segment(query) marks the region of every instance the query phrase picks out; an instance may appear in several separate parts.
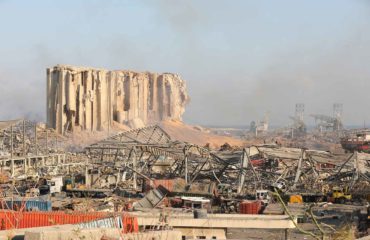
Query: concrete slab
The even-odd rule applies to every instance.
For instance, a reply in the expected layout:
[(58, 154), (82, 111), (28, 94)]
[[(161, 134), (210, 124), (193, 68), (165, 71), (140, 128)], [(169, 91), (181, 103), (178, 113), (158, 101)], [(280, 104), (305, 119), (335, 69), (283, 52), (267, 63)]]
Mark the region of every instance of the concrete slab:
[[(168, 214), (168, 220), (167, 225), (174, 227), (210, 228), (245, 228), (268, 229), (286, 229), (295, 228), (293, 221), (291, 221), (287, 215), (258, 215), (236, 214), (208, 214), (208, 217), (205, 219), (194, 219), (192, 214), (187, 214), (177, 213), (175, 214)], [(159, 225), (160, 213), (156, 213), (152, 212), (144, 213), (133, 212), (132, 215), (137, 216), (139, 226), (154, 226)]]
[(66, 227), (62, 225), (61, 226), (49, 227), (41, 229), (30, 229), (25, 231), (24, 238), (26, 240), (78, 240), (82, 239), (101, 240), (103, 236), (110, 238), (119, 239), (120, 235), (120, 230), (113, 228), (102, 228), (80, 229), (73, 226), (71, 227)]
[(73, 228), (53, 227), (43, 229), (25, 231), (25, 240), (77, 240), (84, 239), (99, 240), (103, 239), (112, 240), (182, 240), (182, 233), (179, 231), (165, 230), (167, 231), (152, 231), (136, 233), (126, 234), (121, 234), (119, 229), (111, 228), (101, 228), (81, 229)]

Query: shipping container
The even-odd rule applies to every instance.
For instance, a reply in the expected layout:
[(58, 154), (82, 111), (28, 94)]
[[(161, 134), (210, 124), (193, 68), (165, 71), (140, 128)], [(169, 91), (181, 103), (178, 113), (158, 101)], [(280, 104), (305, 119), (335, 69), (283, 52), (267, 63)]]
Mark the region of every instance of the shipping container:
[(139, 232), (139, 227), (137, 217), (132, 216), (125, 214), (123, 217), (123, 232), (126, 233), (135, 233)]
[(251, 202), (247, 201), (244, 201), (239, 204), (239, 213), (244, 214), (259, 214), (262, 208), (262, 204), (261, 201), (255, 201)]
[[(25, 228), (42, 227), (47, 226), (69, 224), (77, 224), (86, 223), (101, 219), (106, 219), (110, 217), (113, 213), (103, 212), (75, 212), (67, 213), (59, 211), (43, 212), (22, 212), (16, 211), (4, 210), (0, 212), (0, 226), (1, 230), (16, 229)], [(118, 216), (121, 222), (117, 227), (122, 229), (123, 233), (134, 232), (138, 232), (139, 229), (138, 226), (137, 218), (129, 215), (125, 213), (122, 213)], [(105, 225), (113, 224), (112, 220), (104, 220), (99, 222), (83, 225), (87, 227), (96, 224)]]
[(152, 182), (152, 186), (149, 180), (146, 180), (144, 186), (143, 192), (147, 192), (151, 190), (153, 188), (151, 187), (156, 188), (160, 186), (164, 187), (167, 191), (171, 192), (173, 191), (174, 181), (176, 180), (172, 179), (154, 179)]
[(76, 212), (71, 213), (59, 212), (23, 212), (15, 211), (5, 210), (0, 212), (0, 225), (2, 230), (9, 229), (27, 228), (47, 226), (56, 225), (69, 224), (73, 224), (95, 220), (101, 218), (108, 217), (107, 213), (101, 212), (80, 213)]
[(52, 205), (51, 201), (39, 200), (30, 200), (26, 199), (28, 200), (13, 200), (1, 201), (0, 205), (1, 209), (5, 209), (19, 211), (19, 210), (24, 211), (51, 211), (52, 209)]

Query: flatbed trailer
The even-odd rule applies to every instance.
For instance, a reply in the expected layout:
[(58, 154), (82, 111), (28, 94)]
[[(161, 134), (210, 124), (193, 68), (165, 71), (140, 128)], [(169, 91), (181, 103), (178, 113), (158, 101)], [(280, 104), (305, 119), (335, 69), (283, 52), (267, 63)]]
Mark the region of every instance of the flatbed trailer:
[(83, 189), (73, 188), (71, 189), (66, 189), (65, 191), (67, 194), (67, 196), (74, 197), (86, 197), (99, 198), (103, 198), (112, 195), (113, 191), (110, 189)]

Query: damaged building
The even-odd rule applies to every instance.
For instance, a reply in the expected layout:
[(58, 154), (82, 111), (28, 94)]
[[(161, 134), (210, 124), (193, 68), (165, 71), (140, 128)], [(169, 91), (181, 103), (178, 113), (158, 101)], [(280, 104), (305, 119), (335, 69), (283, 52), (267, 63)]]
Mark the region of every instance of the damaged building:
[(47, 126), (56, 129), (58, 133), (62, 134), (66, 131), (72, 131), (76, 128), (83, 130), (106, 130), (113, 125), (113, 121), (133, 127), (142, 127), (147, 124), (165, 120), (181, 120), (183, 114), (185, 110), (185, 106), (189, 100), (185, 82), (178, 74), (166, 73), (161, 74), (145, 72), (141, 73), (137, 72), (120, 70), (117, 71), (60, 65), (47, 69)]

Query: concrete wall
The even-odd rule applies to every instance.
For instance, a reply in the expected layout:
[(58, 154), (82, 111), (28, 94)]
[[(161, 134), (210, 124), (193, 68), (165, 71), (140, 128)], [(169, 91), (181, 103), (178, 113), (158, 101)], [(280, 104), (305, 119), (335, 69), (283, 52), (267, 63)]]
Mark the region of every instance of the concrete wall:
[(159, 74), (147, 73), (149, 72), (141, 73), (129, 71), (110, 71), (102, 69), (83, 68), (71, 66), (58, 65), (47, 69), (47, 121), (48, 127), (52, 127), (62, 134), (67, 130), (72, 132), (76, 128), (83, 130), (105, 130), (112, 125), (113, 121), (138, 127), (163, 120), (180, 120), (185, 110), (185, 106), (189, 100), (186, 89), (185, 83), (178, 75), (169, 73)]
[(211, 228), (186, 228), (176, 227), (175, 229), (176, 231), (180, 231), (183, 236), (194, 239), (198, 239), (201, 237), (206, 237), (206, 239), (226, 239), (226, 228), (224, 229), (216, 229), (209, 227)]
[(62, 228), (48, 228), (36, 230), (30, 230), (25, 232), (24, 239), (27, 240), (75, 240), (83, 239), (96, 240), (103, 240), (101, 239), (110, 240), (182, 240), (182, 235), (180, 231), (153, 231), (138, 233), (126, 234), (122, 234), (119, 229), (109, 228), (76, 229), (66, 228), (67, 229)]
[(103, 239), (110, 240), (177, 240), (182, 240), (182, 233), (179, 231), (168, 230), (162, 231), (151, 231), (135, 233), (122, 234), (120, 229), (114, 228), (89, 228), (85, 229), (77, 227), (73, 225), (55, 225), (55, 226), (20, 229), (8, 230), (4, 231), (0, 231), (0, 240), (5, 240), (14, 239), (21, 240), (19, 239), (34, 240), (61, 240), (84, 239), (99, 240)]

